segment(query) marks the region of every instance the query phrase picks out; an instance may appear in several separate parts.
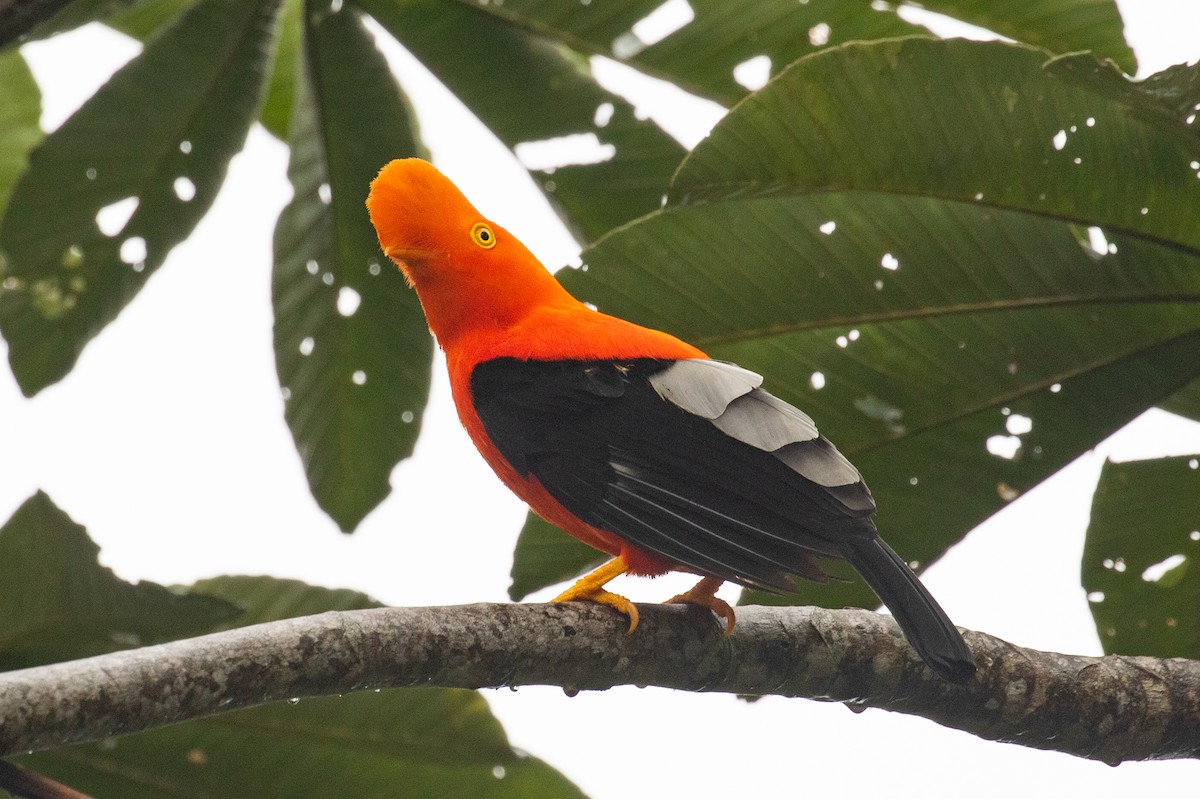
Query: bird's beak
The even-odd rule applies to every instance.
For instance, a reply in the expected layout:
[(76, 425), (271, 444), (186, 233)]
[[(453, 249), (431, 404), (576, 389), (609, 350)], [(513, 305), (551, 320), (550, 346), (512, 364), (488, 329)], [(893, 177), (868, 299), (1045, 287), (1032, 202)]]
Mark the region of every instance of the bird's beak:
[(429, 251), (415, 247), (406, 247), (397, 245), (383, 246), (383, 253), (396, 264), (404, 276), (410, 287), (414, 287), (414, 266), (418, 265), (427, 260), (432, 255)]

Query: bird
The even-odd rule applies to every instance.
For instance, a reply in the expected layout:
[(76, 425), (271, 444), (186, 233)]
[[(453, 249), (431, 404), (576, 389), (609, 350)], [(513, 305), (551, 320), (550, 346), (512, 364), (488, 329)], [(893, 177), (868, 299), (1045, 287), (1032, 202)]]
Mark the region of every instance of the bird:
[(673, 335), (600, 312), (572, 296), (516, 236), (482, 215), (449, 178), (424, 159), (404, 158), (385, 164), (371, 184), (366, 204), (382, 250), (416, 292), (429, 327), (445, 356), (454, 404), (467, 434), (501, 481), (543, 519), (612, 558), (553, 599), (557, 602), (584, 600), (611, 606), (628, 617), (630, 634), (639, 623), (636, 605), (605, 587), (618, 575), (658, 576), (676, 570), (701, 577), (693, 588), (667, 601), (705, 606), (724, 619), (727, 636), (736, 622), (735, 611), (715, 593), (726, 582), (777, 593), (795, 589), (794, 577), (826, 579), (817, 559), (847, 560), (880, 597), (919, 656), (940, 678), (957, 683), (969, 682), (977, 667), (960, 633), (905, 561), (879, 536), (873, 518), (877, 506), (859, 471), (819, 431), (809, 415), (762, 389), (762, 375), (717, 359)]

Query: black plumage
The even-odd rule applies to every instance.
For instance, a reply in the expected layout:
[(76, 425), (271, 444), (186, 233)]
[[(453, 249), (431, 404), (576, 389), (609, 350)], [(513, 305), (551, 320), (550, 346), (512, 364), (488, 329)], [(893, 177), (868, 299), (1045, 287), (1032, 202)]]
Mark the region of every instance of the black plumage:
[(522, 476), (534, 476), (561, 505), (584, 521), (697, 573), (765, 590), (791, 590), (791, 575), (822, 578), (813, 556), (848, 559), (884, 601), (917, 651), (941, 676), (962, 682), (975, 671), (971, 655), (951, 622), (901, 558), (878, 536), (871, 518), (876, 506), (861, 476), (803, 413), (759, 388), (760, 376), (729, 364), (704, 360), (545, 361), (499, 358), (479, 364), (471, 374), (470, 388), (476, 411), (494, 445)]

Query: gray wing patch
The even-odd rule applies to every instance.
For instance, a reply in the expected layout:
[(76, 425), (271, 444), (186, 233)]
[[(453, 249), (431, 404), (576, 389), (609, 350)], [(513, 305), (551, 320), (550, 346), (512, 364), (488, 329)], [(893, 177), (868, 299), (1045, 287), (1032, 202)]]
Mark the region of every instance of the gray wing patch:
[(715, 419), (724, 412), (730, 403), (761, 385), (763, 378), (758, 374), (726, 362), (702, 359), (688, 359), (679, 361), (648, 378), (653, 388), (659, 396), (688, 412), (709, 419)]
[(713, 420), (714, 425), (728, 435), (765, 451), (773, 452), (791, 443), (814, 440), (819, 435), (815, 423), (807, 414), (779, 399), (764, 390), (756, 388), (732, 401), (720, 416)]
[(726, 435), (774, 455), (795, 471), (817, 484), (829, 488), (858, 485), (862, 487), (862, 497), (843, 497), (847, 504), (873, 508), (873, 503), (858, 471), (827, 439), (821, 437), (814, 422), (807, 414), (760, 388), (762, 376), (727, 362), (694, 359), (679, 361), (648, 379), (659, 396), (688, 412), (708, 419)]
[[(826, 439), (821, 437), (811, 441), (790, 444), (772, 453), (794, 470), (812, 481), (828, 488), (858, 484), (862, 484), (861, 473)], [(868, 491), (865, 499), (870, 502), (869, 508), (875, 507)]]

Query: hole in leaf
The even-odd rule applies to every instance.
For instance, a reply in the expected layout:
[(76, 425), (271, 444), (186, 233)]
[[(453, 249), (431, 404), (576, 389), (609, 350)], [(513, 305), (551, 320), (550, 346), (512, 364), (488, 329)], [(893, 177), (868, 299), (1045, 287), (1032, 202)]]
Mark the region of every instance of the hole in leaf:
[(1019, 438), (1015, 436), (993, 435), (985, 441), (987, 451), (994, 456), (1009, 460), (1014, 459), (1021, 448), (1021, 442)]
[[(1162, 583), (1173, 572), (1186, 564), (1187, 559), (1185, 555), (1177, 553), (1168, 557), (1161, 561), (1146, 568), (1141, 575), (1141, 579), (1147, 582)], [(1168, 579), (1166, 585), (1172, 584)]]
[(601, 163), (611, 160), (616, 155), (616, 148), (613, 144), (602, 143), (594, 133), (581, 133), (535, 141), (520, 142), (515, 146), (514, 151), (518, 159), (527, 170), (534, 171), (551, 172), (560, 167)]
[(599, 105), (596, 110), (593, 121), (594, 125), (599, 128), (607, 126), (611, 120), (615, 110), (614, 104), (606, 102)]
[(1006, 420), (1006, 428), (1009, 433), (1017, 436), (1025, 434), (1031, 431), (1032, 427), (1032, 419), (1020, 414), (1012, 414)]
[(632, 25), (630, 30), (620, 35), (613, 41), (612, 48), (613, 55), (619, 59), (627, 59), (639, 53), (644, 49), (664, 39), (684, 27), (696, 17), (694, 11), (687, 0), (667, 0), (640, 20)]
[(734, 80), (740, 85), (750, 91), (754, 91), (760, 89), (769, 81), (772, 63), (768, 55), (758, 55), (740, 63), (733, 68), (732, 73)]
[(145, 239), (139, 236), (133, 236), (123, 241), (120, 247), (119, 254), (120, 259), (125, 263), (133, 265), (137, 269), (137, 264), (143, 264), (147, 256), (147, 249)]
[(95, 221), (98, 229), (105, 237), (114, 238), (122, 232), (139, 205), (139, 198), (135, 196), (129, 196), (101, 208), (96, 214)]
[(173, 188), (176, 195), (182, 202), (189, 202), (195, 197), (196, 189), (195, 185), (188, 177), (181, 176), (176, 178), (173, 184)]
[(361, 295), (351, 287), (344, 286), (339, 289), (336, 305), (339, 314), (345, 317), (350, 317), (357, 311), (361, 303)]

